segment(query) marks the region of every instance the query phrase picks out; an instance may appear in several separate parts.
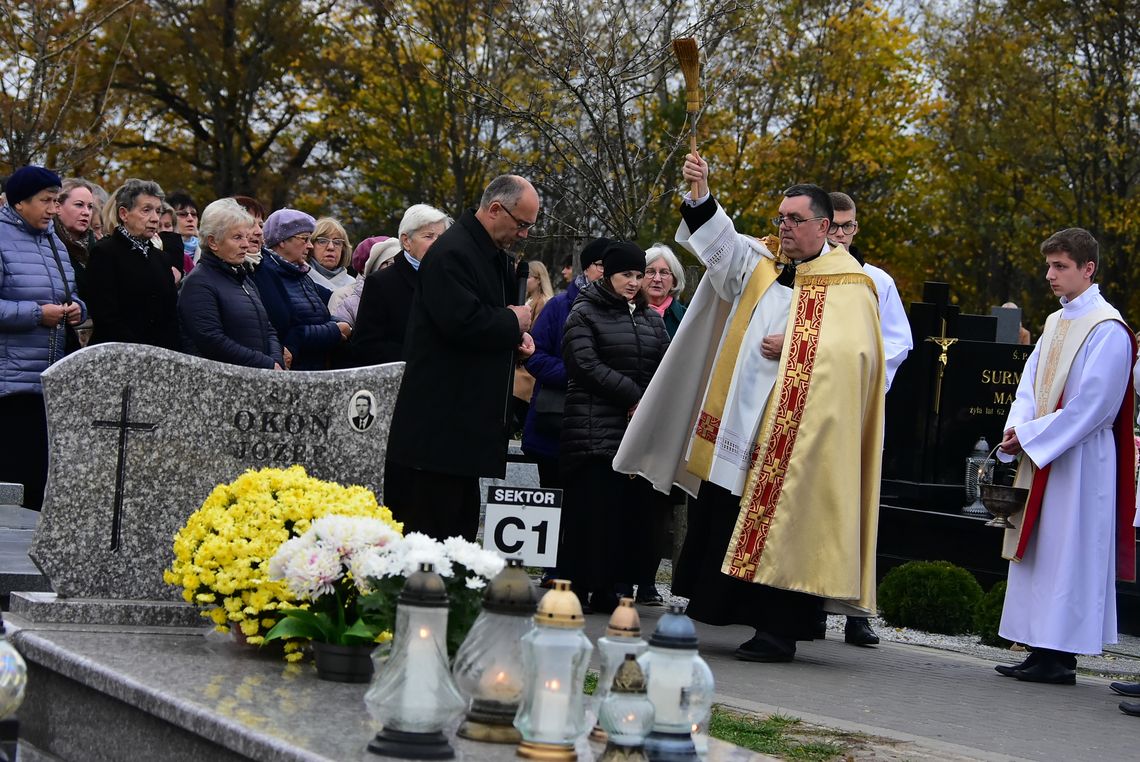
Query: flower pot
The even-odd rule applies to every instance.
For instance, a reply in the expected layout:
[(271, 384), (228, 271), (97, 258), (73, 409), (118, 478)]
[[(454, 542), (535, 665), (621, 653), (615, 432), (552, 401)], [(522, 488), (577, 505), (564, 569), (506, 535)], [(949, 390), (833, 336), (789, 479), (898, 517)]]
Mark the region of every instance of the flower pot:
[(314, 653), (318, 678), (331, 681), (355, 683), (365, 683), (370, 681), (373, 673), (373, 664), (371, 656), (374, 645), (346, 646), (313, 641), (312, 646)]

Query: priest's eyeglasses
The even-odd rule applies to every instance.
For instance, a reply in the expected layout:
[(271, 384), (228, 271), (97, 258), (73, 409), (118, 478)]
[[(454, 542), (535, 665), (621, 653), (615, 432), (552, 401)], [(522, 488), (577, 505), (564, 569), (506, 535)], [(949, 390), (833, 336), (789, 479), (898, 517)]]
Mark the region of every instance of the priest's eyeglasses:
[(779, 228), (786, 224), (789, 228), (794, 229), (798, 228), (803, 223), (827, 218), (823, 216), (817, 216), (805, 219), (794, 216), (778, 216), (769, 219), (775, 228)]
[(845, 234), (850, 235), (855, 233), (858, 229), (858, 221), (850, 221), (842, 224), (833, 223), (831, 227), (831, 231), (841, 231)]

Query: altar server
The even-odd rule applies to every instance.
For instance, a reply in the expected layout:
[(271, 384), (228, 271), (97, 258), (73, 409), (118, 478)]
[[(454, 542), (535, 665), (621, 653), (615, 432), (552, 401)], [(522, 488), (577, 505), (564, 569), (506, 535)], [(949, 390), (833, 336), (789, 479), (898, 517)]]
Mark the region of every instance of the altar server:
[(1117, 642), (1115, 579), (1135, 581), (1135, 504), (1132, 371), (1136, 341), (1119, 313), (1102, 296), (1094, 280), (1099, 263), (1097, 242), (1087, 230), (1072, 227), (1051, 235), (1040, 247), (1047, 267), (1046, 281), (1060, 299), (1061, 309), (1050, 316), (1024, 370), (1000, 446), (999, 460), (1008, 461), (1021, 454), (1016, 484), (1031, 488), (1025, 510), (1011, 519), (1017, 528), (1007, 531), (1003, 555), (1011, 560), (1006, 597), (999, 632), (1008, 640), (1027, 644), (1032, 649), (1028, 658), (1017, 666), (997, 665), (997, 672), (1024, 681), (1074, 685), (1077, 654), (1099, 654), (1104, 644)]

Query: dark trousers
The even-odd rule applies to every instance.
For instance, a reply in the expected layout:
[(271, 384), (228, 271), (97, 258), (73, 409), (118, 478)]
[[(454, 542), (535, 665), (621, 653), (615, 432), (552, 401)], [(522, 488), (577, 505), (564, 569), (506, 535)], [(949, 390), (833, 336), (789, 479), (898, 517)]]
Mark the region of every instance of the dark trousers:
[(619, 583), (632, 584), (647, 565), (647, 559), (653, 552), (648, 542), (649, 520), (653, 508), (651, 488), (645, 480), (613, 472), (610, 457), (590, 457), (563, 470), (565, 478), (562, 517), (562, 536), (558, 556), (558, 572), (573, 582), (575, 591), (611, 594)]
[(47, 478), (48, 460), (48, 444), (46, 414), (43, 395), (24, 393), (0, 397), (0, 424), (3, 432), (0, 436), (0, 480), (24, 485), (23, 507), (35, 510), (41, 510)]
[(391, 510), (395, 520), (403, 522), (405, 535), (411, 532), (420, 532), (441, 541), (452, 536), (460, 536), (474, 543), (478, 534), (480, 514), (479, 481), (477, 477), (461, 476), (415, 469), (387, 460), (385, 464), (384, 487), (384, 504)]
[(690, 599), (687, 614), (695, 620), (714, 625), (742, 624), (779, 637), (800, 640), (814, 639), (822, 599), (811, 595), (738, 580), (720, 571), (740, 509), (740, 498), (712, 483), (702, 482), (698, 497), (690, 502), (688, 514), (688, 531), (674, 575), (673, 593)]

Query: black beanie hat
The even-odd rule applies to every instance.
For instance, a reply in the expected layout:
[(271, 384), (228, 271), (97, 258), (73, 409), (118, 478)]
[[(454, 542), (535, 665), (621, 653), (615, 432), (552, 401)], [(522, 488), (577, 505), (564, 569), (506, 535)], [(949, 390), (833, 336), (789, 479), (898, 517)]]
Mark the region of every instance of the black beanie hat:
[(645, 252), (637, 245), (631, 242), (623, 241), (611, 241), (602, 254), (604, 274), (608, 277), (614, 274), (629, 271), (645, 272)]
[(579, 269), (583, 271), (594, 262), (601, 260), (601, 256), (605, 249), (613, 240), (603, 237), (599, 237), (588, 243), (581, 251), (578, 258)]
[(8, 204), (14, 205), (30, 198), (46, 188), (59, 188), (62, 184), (60, 177), (49, 170), (33, 165), (29, 165), (21, 168), (10, 176), (4, 186), (5, 197)]

